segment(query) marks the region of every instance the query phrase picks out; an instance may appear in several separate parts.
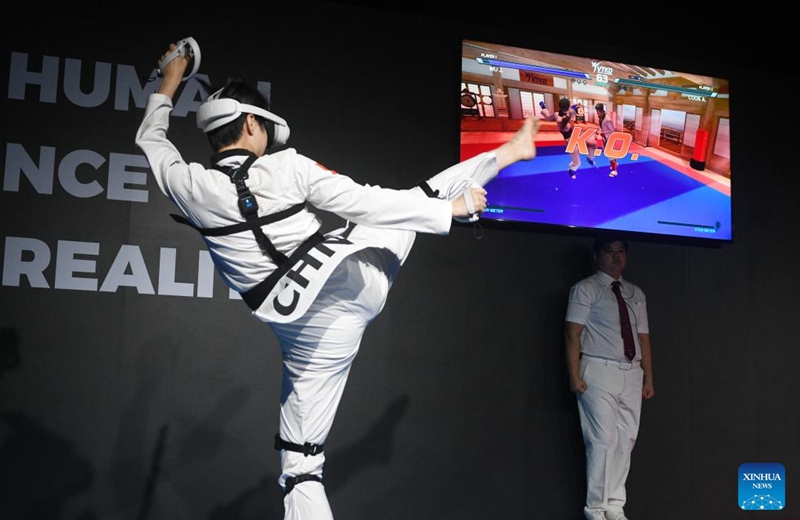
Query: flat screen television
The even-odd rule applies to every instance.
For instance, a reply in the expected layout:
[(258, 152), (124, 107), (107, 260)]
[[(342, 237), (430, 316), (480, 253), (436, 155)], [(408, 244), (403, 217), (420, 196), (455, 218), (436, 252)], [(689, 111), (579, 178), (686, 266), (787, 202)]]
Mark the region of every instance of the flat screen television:
[[(729, 83), (727, 79), (593, 57), (583, 57), (464, 39), (462, 43), (461, 70), (460, 152), (461, 161), (494, 147), (516, 131), (527, 116), (540, 118), (536, 159), (506, 167), (487, 185), (488, 207), (481, 217), (482, 221), (568, 227), (589, 230), (612, 230), (659, 237), (678, 237), (723, 242), (732, 240)], [(562, 133), (559, 114), (568, 116), (574, 127), (570, 136)], [(599, 137), (601, 109), (614, 126)], [(569, 107), (560, 112), (560, 102)]]

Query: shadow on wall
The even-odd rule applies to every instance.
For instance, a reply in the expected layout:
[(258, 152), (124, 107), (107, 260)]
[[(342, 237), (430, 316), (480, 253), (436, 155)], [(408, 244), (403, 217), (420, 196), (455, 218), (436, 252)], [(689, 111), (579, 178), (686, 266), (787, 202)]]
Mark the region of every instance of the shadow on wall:
[[(330, 497), (352, 477), (371, 466), (390, 464), (393, 458), (394, 432), (410, 406), (409, 395), (401, 395), (394, 399), (385, 412), (364, 436), (341, 450), (331, 453), (330, 458), (337, 461), (324, 471), (327, 478), (325, 483), (326, 493)], [(244, 491), (231, 503), (219, 505), (210, 513), (209, 520), (279, 520), (284, 517), (282, 495), (277, 482), (278, 474), (268, 474), (263, 477), (258, 486)]]
[[(122, 422), (116, 450), (116, 462), (110, 470), (109, 480), (114, 488), (120, 515), (141, 520), (160, 517), (163, 511), (160, 502), (165, 495), (191, 505), (193, 497), (181, 496), (180, 487), (171, 482), (169, 468), (178, 469), (218, 455), (226, 441), (221, 425), (228, 424), (247, 402), (250, 390), (243, 387), (235, 388), (225, 394), (210, 414), (174, 440), (168, 424), (161, 425), (156, 440), (145, 439), (148, 414), (160, 379), (168, 374), (171, 355), (159, 358), (145, 354), (154, 351), (151, 344), (143, 349), (137, 368), (139, 383), (133, 402), (122, 413)], [(18, 411), (2, 411), (0, 417), (0, 508), (3, 519), (26, 520), (98, 520), (97, 514), (91, 510), (69, 513), (68, 507), (76, 498), (89, 493), (96, 482), (96, 470), (89, 461), (78, 454), (72, 444)], [(394, 432), (409, 408), (410, 398), (402, 394), (391, 402), (385, 412), (363, 437), (330, 456), (337, 459), (333, 469), (327, 471), (326, 491), (331, 494), (360, 472), (371, 466), (390, 464), (393, 458)], [(282, 496), (277, 472), (265, 474), (256, 487), (243, 490), (232, 502), (213, 507), (206, 517), (210, 520), (280, 520), (284, 517)], [(0, 376), (21, 366), (20, 338), (16, 329), (0, 329)], [(162, 341), (154, 340), (159, 346), (156, 352), (171, 352)]]
[[(94, 478), (94, 469), (88, 461), (77, 454), (71, 444), (48, 430), (19, 411), (5, 411), (0, 414), (0, 511), (4, 518), (24, 520), (44, 519), (51, 520), (61, 520), (66, 518), (63, 511), (68, 501), (73, 497), (89, 491)], [(16, 370), (21, 364), (22, 359), (19, 352), (20, 338), (17, 329), (3, 328), (0, 332), (0, 377), (6, 372)], [(93, 512), (83, 511), (69, 520), (93, 520), (97, 518)]]
[(226, 429), (246, 407), (251, 395), (251, 388), (241, 385), (227, 389), (205, 414), (197, 416), (193, 414), (179, 412), (174, 421), (161, 424), (154, 440), (149, 425), (154, 423), (161, 394), (174, 391), (174, 375), (180, 364), (182, 347), (166, 337), (160, 335), (145, 342), (138, 351), (134, 372), (137, 378), (133, 397), (122, 411), (119, 432), (116, 442), (114, 462), (109, 472), (109, 479), (114, 491), (117, 509), (127, 515), (135, 511), (137, 520), (168, 518), (178, 515), (199, 518), (198, 501), (195, 494), (185, 484), (187, 476), (195, 474), (199, 471), (207, 473), (223, 451), (238, 446), (225, 433)]

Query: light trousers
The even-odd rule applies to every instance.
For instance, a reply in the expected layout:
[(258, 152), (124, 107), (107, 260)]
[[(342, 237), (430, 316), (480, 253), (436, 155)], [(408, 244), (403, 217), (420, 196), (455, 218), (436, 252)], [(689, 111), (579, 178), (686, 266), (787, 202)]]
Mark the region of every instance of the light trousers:
[(587, 388), (584, 393), (578, 395), (577, 400), (583, 437), (586, 450), (586, 469), (587, 487), (585, 511), (587, 518), (595, 511), (622, 511), (626, 501), (626, 483), (630, 466), (631, 456), (638, 434), (642, 402), (643, 370), (638, 366), (629, 370), (581, 359), (580, 369)]
[[(279, 432), (282, 439), (295, 444), (324, 444), (331, 428), (354, 360), (367, 326), (379, 315), (385, 304), (394, 279), (411, 250), (416, 234), (410, 231), (379, 229), (358, 225), (352, 229), (350, 237), (365, 237), (375, 244), (374, 248), (365, 249), (346, 258), (333, 272), (313, 303), (301, 318), (292, 322), (269, 324), (281, 344), (283, 368)], [(447, 169), (428, 180), (431, 189), (440, 193), (440, 197), (453, 200), (473, 181), (483, 186), (497, 174), (495, 153), (484, 153)], [(284, 520), (333, 520), (332, 514), (323, 483), (305, 480), (284, 496)], [(288, 478), (306, 474), (322, 476), (325, 453), (307, 456), (298, 452), (282, 450), (280, 485), (284, 487)], [(426, 196), (422, 189), (414, 187), (421, 197)]]
[[(280, 413), (280, 435), (283, 440), (298, 444), (324, 444), (330, 430), (351, 369), (367, 325), (376, 318), (384, 306), (394, 276), (399, 268), (399, 260), (385, 249), (366, 249), (342, 261), (303, 318), (294, 322), (270, 325), (280, 342), (283, 360), (283, 374)], [(333, 518), (322, 483), (307, 481), (296, 486), (284, 499), (285, 520), (327, 520)], [(282, 472), (278, 483), (284, 487), (287, 478), (305, 474), (321, 475), (326, 453), (306, 456), (302, 453), (284, 450), (280, 453)], [(391, 231), (407, 251), (412, 247), (415, 233)]]

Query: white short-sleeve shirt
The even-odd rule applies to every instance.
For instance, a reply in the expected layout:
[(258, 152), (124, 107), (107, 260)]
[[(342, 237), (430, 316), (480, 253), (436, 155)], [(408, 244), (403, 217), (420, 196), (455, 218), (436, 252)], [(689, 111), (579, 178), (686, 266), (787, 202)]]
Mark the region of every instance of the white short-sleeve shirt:
[[(581, 336), (581, 353), (586, 355), (621, 361), (625, 361), (623, 340), (621, 334), (621, 326), (618, 302), (610, 284), (615, 280), (603, 271), (598, 271), (594, 274), (580, 281), (571, 287), (565, 321), (573, 322), (584, 326)], [(649, 334), (649, 329), (645, 294), (638, 286), (620, 277), (622, 295), (625, 302), (634, 334), (636, 349), (635, 360), (641, 360), (641, 350), (638, 334)]]

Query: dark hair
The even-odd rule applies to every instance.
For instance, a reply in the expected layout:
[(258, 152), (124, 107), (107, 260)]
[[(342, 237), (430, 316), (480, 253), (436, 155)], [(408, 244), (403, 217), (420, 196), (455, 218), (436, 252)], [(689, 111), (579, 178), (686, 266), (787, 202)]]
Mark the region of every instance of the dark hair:
[(626, 252), (628, 251), (628, 241), (624, 235), (617, 233), (604, 233), (595, 237), (592, 246), (592, 250), (595, 255), (597, 255), (607, 246), (614, 242), (621, 242)]
[(605, 107), (603, 103), (597, 103), (595, 106), (595, 110), (605, 112)]
[[(256, 106), (268, 111), (269, 104), (265, 96), (253, 86), (238, 78), (228, 79), (218, 98), (229, 98), (234, 99), (242, 103)], [(241, 135), (244, 123), (248, 114), (243, 112), (233, 121), (207, 133), (209, 143), (213, 150), (217, 151), (236, 142)], [(262, 127), (266, 129), (269, 137), (274, 136), (274, 124), (260, 116), (255, 115), (256, 119)]]
[(569, 108), (570, 107), (569, 100), (566, 98), (561, 98), (559, 101), (559, 110), (563, 112), (566, 112)]

